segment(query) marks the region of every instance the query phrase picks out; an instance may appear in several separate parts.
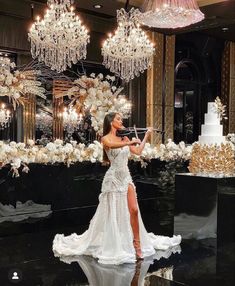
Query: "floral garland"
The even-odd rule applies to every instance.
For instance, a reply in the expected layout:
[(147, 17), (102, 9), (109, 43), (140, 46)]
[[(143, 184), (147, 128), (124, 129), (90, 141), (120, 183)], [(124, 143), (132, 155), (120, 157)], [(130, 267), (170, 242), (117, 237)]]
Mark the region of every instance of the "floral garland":
[(184, 142), (183, 141), (178, 144), (176, 144), (170, 139), (167, 140), (169, 141), (165, 144), (160, 144), (160, 146), (156, 147), (157, 146), (153, 147), (148, 143), (146, 143), (144, 150), (143, 150), (141, 155), (139, 156), (133, 154), (131, 155), (131, 159), (135, 161), (140, 161), (142, 167), (146, 167), (147, 166), (147, 162), (145, 161), (149, 161), (152, 159), (159, 159), (159, 160), (168, 162), (173, 161), (181, 161), (181, 162), (190, 160), (191, 156), (192, 149), (192, 145), (186, 146)]
[(130, 110), (131, 105), (124, 95), (120, 94), (123, 88), (117, 88), (114, 84), (115, 80), (114, 76), (107, 75), (104, 80), (104, 76), (100, 73), (97, 77), (93, 72), (89, 77), (84, 75), (77, 79), (73, 82), (74, 86), (70, 88), (67, 94), (72, 100), (70, 105), (76, 104), (77, 111), (84, 113), (84, 109), (89, 111), (91, 115), (92, 125), (94, 129), (97, 133), (101, 135), (103, 130), (103, 121), (106, 114), (110, 112), (118, 112), (122, 114), (124, 118), (128, 118)]
[[(19, 176), (19, 169), (22, 165), (23, 167), (22, 171), (27, 173), (29, 170), (28, 164), (32, 163), (47, 164), (64, 163), (69, 167), (72, 163), (88, 161), (93, 163), (98, 162), (102, 162), (103, 156), (103, 145), (97, 141), (95, 141), (87, 146), (83, 144), (79, 144), (75, 141), (71, 141), (70, 143), (65, 143), (61, 140), (58, 139), (53, 142), (48, 143), (45, 147), (35, 144), (33, 140), (28, 140), (28, 144), (22, 143), (17, 143), (13, 141), (9, 143), (0, 142), (0, 168), (5, 166), (10, 165), (14, 176)], [(146, 167), (146, 161), (150, 161), (152, 159), (158, 159), (162, 161), (169, 161), (174, 160), (185, 161), (189, 160), (191, 153), (191, 146), (185, 146), (184, 141), (177, 145), (169, 139), (166, 145), (162, 144), (158, 147), (153, 147), (148, 143), (146, 144), (141, 156), (132, 155), (130, 159), (141, 162), (142, 167)]]
[(0, 57), (0, 96), (6, 96), (12, 101), (13, 107), (15, 110), (17, 105), (21, 104), (23, 105), (25, 100), (25, 96), (29, 94), (39, 96), (45, 99), (46, 98), (44, 94), (45, 90), (41, 85), (41, 82), (36, 80), (36, 76), (40, 75), (40, 71), (30, 70), (21, 71), (17, 70), (11, 73), (11, 69), (15, 68), (15, 63), (11, 62), (9, 58)]

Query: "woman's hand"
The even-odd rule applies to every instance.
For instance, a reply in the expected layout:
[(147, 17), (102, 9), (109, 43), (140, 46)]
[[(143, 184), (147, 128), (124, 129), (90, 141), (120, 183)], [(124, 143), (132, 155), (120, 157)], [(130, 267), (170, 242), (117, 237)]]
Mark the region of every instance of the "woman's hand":
[(134, 138), (130, 141), (129, 142), (130, 144), (128, 145), (132, 145), (141, 144), (141, 140), (139, 139)]
[(122, 141), (127, 142), (129, 142), (130, 141), (128, 137), (126, 136), (125, 135), (122, 139)]
[(145, 135), (148, 137), (153, 133), (153, 127), (147, 127), (147, 131)]
[(130, 146), (133, 145), (140, 144), (141, 142), (141, 140), (140, 139), (132, 138), (132, 139), (131, 141), (128, 137), (124, 136), (122, 139), (122, 141), (128, 143), (126, 144)]

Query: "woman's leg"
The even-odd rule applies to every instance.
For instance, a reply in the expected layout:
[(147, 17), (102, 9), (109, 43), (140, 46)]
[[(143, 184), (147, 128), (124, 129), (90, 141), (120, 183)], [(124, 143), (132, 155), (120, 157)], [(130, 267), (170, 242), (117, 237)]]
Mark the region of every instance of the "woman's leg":
[(130, 214), (130, 221), (133, 233), (134, 241), (134, 247), (135, 247), (138, 258), (140, 258), (142, 254), (141, 252), (140, 243), (139, 229), (138, 212), (138, 208), (137, 204), (136, 193), (132, 185), (130, 184), (129, 183), (127, 196), (128, 202), (128, 206)]

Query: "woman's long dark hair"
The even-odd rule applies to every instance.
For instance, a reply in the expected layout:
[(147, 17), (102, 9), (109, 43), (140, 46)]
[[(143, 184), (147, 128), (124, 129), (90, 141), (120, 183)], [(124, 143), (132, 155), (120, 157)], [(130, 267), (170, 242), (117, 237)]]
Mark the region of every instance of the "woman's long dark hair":
[[(112, 112), (110, 113), (109, 113), (105, 116), (103, 124), (103, 136), (107, 135), (111, 130), (111, 124), (115, 117), (117, 113), (118, 112)], [(109, 160), (107, 155), (105, 151), (105, 149), (103, 149), (103, 161), (109, 163)]]

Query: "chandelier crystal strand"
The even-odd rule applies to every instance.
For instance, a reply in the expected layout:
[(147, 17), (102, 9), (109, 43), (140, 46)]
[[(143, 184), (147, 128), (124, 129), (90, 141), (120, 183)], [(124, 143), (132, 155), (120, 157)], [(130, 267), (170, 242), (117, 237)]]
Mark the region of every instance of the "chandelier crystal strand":
[(173, 28), (171, 29), (185, 27), (195, 23), (199, 22), (204, 19), (204, 14), (200, 10), (196, 0), (145, 0), (145, 1), (142, 7), (143, 12), (141, 18), (141, 23), (150, 27), (161, 28)]
[(11, 118), (10, 111), (6, 109), (5, 108), (5, 104), (2, 104), (0, 108), (0, 130), (2, 130), (9, 127), (10, 126)]
[(43, 20), (38, 17), (36, 21), (32, 26), (28, 35), (31, 42), (31, 53), (33, 58), (38, 58), (39, 62), (43, 62), (53, 70), (60, 72), (66, 70), (67, 66), (71, 67), (72, 63), (75, 64), (80, 60), (86, 58), (87, 52), (87, 44), (89, 43), (90, 37), (88, 34), (88, 30), (83, 26), (81, 21), (78, 16), (74, 13), (74, 9), (71, 5), (73, 0), (48, 0), (48, 4), (49, 8), (46, 13)]
[(139, 21), (140, 11), (137, 9), (132, 8), (128, 13), (123, 9), (117, 10), (117, 17), (118, 27), (113, 36), (110, 34), (108, 39), (104, 43), (102, 48), (103, 62), (104, 66), (121, 78), (127, 82), (139, 75), (151, 66), (154, 52), (155, 51), (153, 43), (151, 43), (146, 34), (140, 27)]

